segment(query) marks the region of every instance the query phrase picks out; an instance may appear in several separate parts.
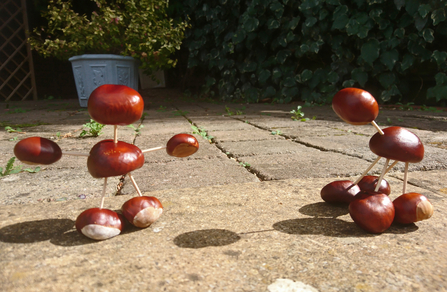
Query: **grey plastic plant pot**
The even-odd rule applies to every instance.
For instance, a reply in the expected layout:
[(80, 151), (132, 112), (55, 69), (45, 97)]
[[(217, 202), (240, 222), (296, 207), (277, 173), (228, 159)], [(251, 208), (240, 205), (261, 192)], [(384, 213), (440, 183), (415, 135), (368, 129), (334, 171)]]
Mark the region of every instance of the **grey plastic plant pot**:
[(113, 84), (126, 85), (138, 91), (138, 79), (139, 75), (138, 70), (139, 62), (132, 57), (109, 54), (86, 54), (72, 57), (68, 60), (71, 62), (77, 90), (79, 101), (81, 107), (87, 107), (88, 99), (92, 91), (103, 84)]

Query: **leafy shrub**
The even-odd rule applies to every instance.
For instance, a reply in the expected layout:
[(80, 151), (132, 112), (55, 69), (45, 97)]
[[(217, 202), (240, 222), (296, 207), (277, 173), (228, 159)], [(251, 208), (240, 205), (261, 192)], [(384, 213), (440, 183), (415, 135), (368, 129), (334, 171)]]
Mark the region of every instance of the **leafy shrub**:
[(346, 0), (254, 0), (250, 1), (230, 0), (185, 0), (183, 3), (192, 28), (186, 32), (185, 44), (189, 52), (188, 68), (198, 67), (207, 74), (205, 88), (216, 88), (223, 100), (243, 99), (248, 102), (255, 102), (265, 99), (272, 99), (282, 103), (297, 100), (320, 103), (329, 102), (334, 94), (343, 87), (360, 87), (370, 91), (380, 102), (408, 102), (425, 96), (438, 102), (447, 100), (447, 52), (443, 44), (447, 43), (447, 20), (446, 11), (447, 1), (393, 0)]

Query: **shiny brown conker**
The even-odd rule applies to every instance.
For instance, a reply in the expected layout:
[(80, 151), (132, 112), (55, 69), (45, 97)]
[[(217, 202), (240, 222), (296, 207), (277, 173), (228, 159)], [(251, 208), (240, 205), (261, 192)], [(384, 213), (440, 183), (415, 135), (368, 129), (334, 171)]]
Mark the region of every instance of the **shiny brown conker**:
[(171, 138), (167, 143), (166, 150), (168, 155), (178, 157), (186, 157), (191, 155), (198, 151), (199, 147), (199, 144), (197, 140), (194, 136), (187, 134), (177, 134)]
[(350, 124), (357, 125), (362, 125), (370, 123), (375, 120), (378, 115), (379, 111), (379, 107), (377, 102), (373, 96), (368, 92), (362, 89), (356, 88), (344, 88), (336, 93), (332, 101), (332, 107), (335, 113), (344, 121)]
[(403, 224), (408, 224), (423, 220), (428, 219), (433, 215), (433, 206), (427, 198), (421, 194), (412, 192), (403, 194), (394, 200), (393, 202), (395, 210), (395, 222)]
[(321, 189), (320, 193), (321, 197), (325, 202), (330, 203), (342, 203), (349, 204), (354, 198), (357, 193), (360, 192), (360, 188), (351, 181), (349, 180), (342, 180), (338, 181), (335, 181), (328, 184)]
[(51, 164), (57, 162), (61, 158), (62, 154), (61, 148), (54, 142), (45, 138), (37, 137), (30, 137), (20, 141), (15, 145), (14, 150), (14, 155), (22, 162), (28, 164), (42, 164), (46, 165)]
[(92, 208), (84, 211), (77, 217), (75, 225), (78, 232), (92, 239), (97, 240), (103, 240), (111, 238), (120, 234), (123, 229), (124, 225), (121, 218), (117, 213), (113, 211), (108, 209), (96, 208)]
[(141, 228), (145, 228), (149, 226), (157, 220), (161, 216), (163, 211), (163, 207), (161, 203), (157, 198), (148, 196), (138, 196), (140, 197), (135, 197), (129, 200), (124, 203), (121, 209), (122, 213), (129, 222), (135, 226)]

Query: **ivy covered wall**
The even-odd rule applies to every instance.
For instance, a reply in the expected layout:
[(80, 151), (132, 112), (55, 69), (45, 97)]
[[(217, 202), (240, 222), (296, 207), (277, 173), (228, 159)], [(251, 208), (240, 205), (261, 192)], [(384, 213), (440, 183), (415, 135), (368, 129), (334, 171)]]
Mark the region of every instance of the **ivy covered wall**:
[(445, 106), (447, 99), (447, 1), (396, 0), (392, 1), (380, 0), (254, 0), (250, 1), (232, 0), (183, 0), (182, 4), (191, 26), (184, 41), (188, 54), (188, 68), (197, 68), (206, 75), (206, 90), (214, 89), (222, 100), (242, 99), (248, 102), (257, 102), (264, 99), (286, 102), (297, 100), (321, 103), (330, 101), (335, 93), (343, 87), (360, 87), (369, 91), (381, 102), (409, 102), (413, 101), (430, 102)]

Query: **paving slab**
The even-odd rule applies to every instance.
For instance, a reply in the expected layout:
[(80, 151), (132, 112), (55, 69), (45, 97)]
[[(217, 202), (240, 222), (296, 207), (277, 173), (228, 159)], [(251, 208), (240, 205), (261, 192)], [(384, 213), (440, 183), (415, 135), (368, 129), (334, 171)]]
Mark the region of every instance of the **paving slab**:
[[(157, 191), (146, 194), (158, 197), (166, 207), (161, 218), (149, 228), (143, 230), (132, 228), (117, 237), (105, 241), (95, 242), (80, 235), (72, 228), (77, 215), (84, 210), (97, 205), (96, 200), (80, 200), (58, 203), (47, 203), (0, 207), (0, 260), (2, 265), (0, 287), (1, 291), (138, 291), (143, 290), (188, 291), (266, 291), (281, 278), (306, 284), (320, 291), (443, 291), (447, 288), (444, 276), (447, 265), (447, 259), (444, 255), (447, 230), (443, 214), (447, 207), (445, 197), (435, 202), (435, 215), (429, 220), (406, 226), (395, 225), (383, 234), (371, 235), (358, 228), (350, 218), (346, 207), (328, 205), (319, 198), (319, 190), (328, 179), (296, 179), (280, 181)], [(106, 207), (115, 209), (132, 196), (121, 196), (106, 199)]]
[[(164, 206), (164, 215), (148, 229), (129, 228), (122, 234), (107, 241), (92, 241), (77, 233), (73, 227), (75, 219), (85, 209), (99, 206), (104, 180), (91, 178), (86, 166), (86, 157), (63, 156), (61, 160), (34, 173), (23, 172), (0, 177), (0, 291), (258, 291), (285, 292), (281, 285), (306, 286), (309, 291), (447, 291), (447, 284), (444, 275), (447, 271), (446, 241), (447, 151), (447, 113), (390, 110), (381, 107), (377, 121), (382, 128), (394, 125), (405, 127), (419, 136), (425, 147), (425, 158), (421, 163), (410, 164), (407, 192), (418, 192), (430, 199), (436, 211), (431, 219), (405, 226), (395, 225), (382, 234), (374, 235), (364, 232), (351, 220), (347, 206), (328, 205), (321, 200), (320, 191), (329, 182), (344, 179), (356, 180), (376, 156), (369, 151), (368, 141), (377, 131), (372, 125), (354, 126), (341, 121), (329, 106), (302, 107), (308, 122), (292, 121), (290, 111), (301, 103), (280, 105), (269, 104), (211, 103), (192, 99), (174, 90), (144, 90), (145, 110), (139, 137), (131, 127), (119, 127), (119, 139), (146, 149), (164, 145), (176, 133), (193, 133), (191, 122), (214, 137), (210, 142), (195, 133), (200, 145), (198, 153), (186, 158), (169, 157), (165, 151), (146, 153), (143, 167), (132, 172), (142, 193), (160, 198)], [(7, 133), (0, 128), (0, 168), (12, 157), (15, 143), (26, 136), (43, 136), (57, 142), (63, 150), (87, 153), (95, 143), (113, 136), (113, 127), (107, 126), (100, 137), (77, 138), (81, 127), (89, 120), (88, 111), (80, 108), (77, 100), (11, 102), (9, 110), (0, 112), (0, 125), (24, 126), (26, 134)], [(129, 179), (109, 178), (106, 190), (105, 207), (116, 210), (127, 200), (137, 194)], [(385, 178), (391, 185), (393, 200), (403, 192), (403, 163), (399, 163)], [(378, 175), (384, 163), (383, 158), (369, 173)]]

